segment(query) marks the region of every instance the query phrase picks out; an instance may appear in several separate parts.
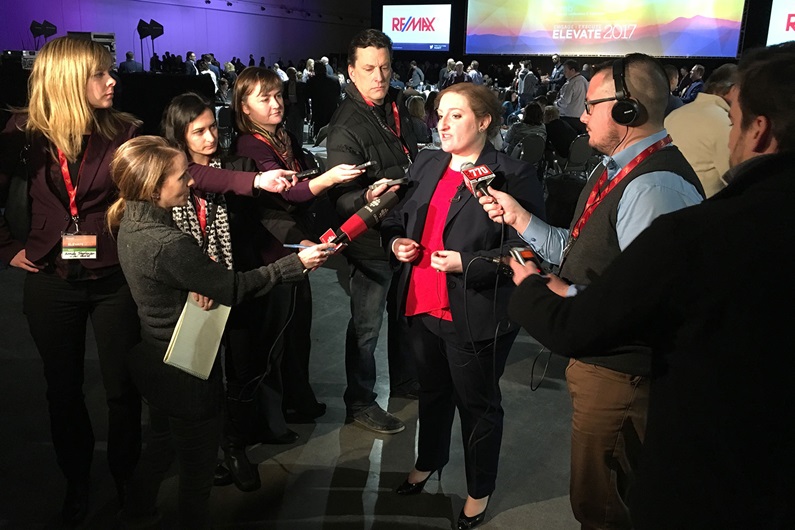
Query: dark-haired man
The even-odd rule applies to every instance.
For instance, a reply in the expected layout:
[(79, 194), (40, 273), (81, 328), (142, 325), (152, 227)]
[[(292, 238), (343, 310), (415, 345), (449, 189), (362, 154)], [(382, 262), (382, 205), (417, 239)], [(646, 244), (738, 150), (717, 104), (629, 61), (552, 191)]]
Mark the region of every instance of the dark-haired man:
[(126, 53), (126, 60), (119, 64), (118, 71), (120, 73), (138, 73), (143, 72), (143, 67), (142, 63), (134, 60), (134, 54), (131, 50)]
[(686, 104), (694, 101), (697, 95), (703, 90), (704, 86), (703, 76), (705, 72), (705, 67), (696, 63), (690, 71), (689, 76), (692, 82), (690, 84), (682, 95), (682, 101)]
[[(787, 247), (792, 240), (795, 152), (795, 110), (791, 80), (795, 78), (795, 42), (745, 52), (739, 64), (738, 82), (731, 90), (728, 187), (703, 203), (656, 219), (584, 292), (573, 298), (561, 298), (550, 292), (543, 277), (536, 275), (522, 281), (530, 270), (512, 266), (520, 284), (512, 298), (510, 314), (537, 339), (552, 349), (582, 355), (639, 340), (651, 345), (653, 367), (646, 437), (639, 469), (629, 500), (636, 530), (790, 528), (795, 517), (791, 494), (792, 477), (795, 470), (795, 410), (792, 405), (792, 374), (795, 368), (791, 347), (792, 324), (795, 320), (795, 286), (786, 280), (795, 268), (795, 255)], [(751, 252), (743, 243), (752, 243)]]
[[(561, 297), (578, 297), (608, 266), (656, 217), (701, 202), (703, 194), (698, 178), (680, 152), (672, 145), (662, 122), (669, 88), (666, 72), (654, 58), (641, 54), (632, 54), (621, 60), (597, 66), (588, 89), (582, 120), (590, 136), (590, 145), (605, 155), (602, 162), (591, 175), (580, 196), (570, 229), (552, 227), (530, 214), (508, 195), (495, 190), (491, 196), (479, 199), (493, 220), (510, 224), (548, 262), (560, 266), (558, 276), (549, 275), (549, 288)], [(633, 525), (625, 502), (645, 433), (651, 366), (650, 349), (642, 343), (629, 339), (617, 345), (595, 345), (585, 351), (553, 347), (556, 353), (572, 357), (566, 375), (573, 406), (570, 493), (573, 512), (583, 529), (631, 529)], [(615, 64), (621, 89), (630, 100), (619, 101), (613, 68)], [(627, 107), (635, 113), (635, 119), (628, 123)], [(515, 279), (524, 278), (528, 272), (515, 272)], [(526, 318), (517, 311), (517, 322), (526, 322)], [(621, 111), (616, 122), (614, 109)]]
[[(329, 168), (341, 163), (353, 164), (374, 161), (379, 164), (351, 183), (338, 186), (330, 190), (329, 196), (341, 218), (346, 219), (374, 198), (388, 191), (386, 184), (369, 188), (385, 175), (391, 178), (399, 177), (417, 154), (417, 142), (414, 136), (409, 115), (400, 90), (390, 87), (392, 43), (388, 36), (374, 29), (367, 29), (354, 36), (348, 49), (348, 73), (352, 83), (346, 86), (346, 97), (329, 122), (327, 141)], [(382, 248), (378, 228), (373, 228), (352, 242), (345, 251), (351, 271), (350, 283), (351, 315), (347, 330), (345, 351), (347, 386), (344, 397), (348, 419), (361, 427), (384, 434), (401, 432), (405, 427), (402, 421), (377, 405), (374, 390), (376, 372), (374, 355), (393, 274), (386, 252)], [(393, 396), (416, 396), (417, 381), (412, 358), (408, 349), (398, 347), (397, 315), (390, 311), (388, 356), (391, 392)], [(398, 185), (388, 189), (398, 192)]]
[(590, 83), (581, 75), (579, 63), (576, 60), (570, 59), (563, 63), (563, 69), (565, 81), (554, 104), (559, 108), (561, 118), (574, 128), (577, 132), (581, 134), (585, 132), (585, 127), (580, 119), (585, 109), (585, 104), (586, 94)]

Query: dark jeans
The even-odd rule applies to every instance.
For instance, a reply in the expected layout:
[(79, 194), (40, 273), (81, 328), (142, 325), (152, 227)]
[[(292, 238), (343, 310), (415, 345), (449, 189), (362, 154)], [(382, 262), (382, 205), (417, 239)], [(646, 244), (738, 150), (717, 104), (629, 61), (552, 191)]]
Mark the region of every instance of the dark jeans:
[(428, 315), (422, 315), (408, 318), (409, 335), (416, 362), (420, 385), (418, 455), (415, 468), (422, 471), (433, 471), (442, 467), (449, 461), (451, 431), (456, 408), (459, 412), (464, 450), (467, 491), (472, 498), (479, 499), (491, 494), (495, 488), (503, 428), (504, 413), (501, 403), (499, 380), (504, 371), (508, 354), (519, 330), (497, 337), (496, 352), (490, 340), (476, 343), (475, 348), (457, 333), (454, 324)]
[(32, 336), (43, 361), (52, 437), (59, 467), (69, 481), (83, 482), (88, 480), (94, 447), (94, 435), (83, 393), (85, 347), (87, 320), (90, 316), (96, 341), (108, 409), (108, 429), (107, 456), (111, 472), (117, 481), (123, 481), (131, 476), (141, 451), (141, 399), (132, 382), (125, 360), (128, 350), (139, 341), (140, 330), (136, 307), (123, 274), (119, 272), (96, 280), (66, 281), (55, 275), (42, 272), (28, 274), (24, 286), (24, 310)]
[(345, 353), (347, 385), (344, 398), (348, 414), (354, 414), (372, 405), (376, 397), (374, 389), (376, 379), (375, 352), (383, 318), (384, 308), (388, 313), (389, 336), (388, 353), (390, 387), (394, 389), (416, 379), (414, 366), (409, 349), (403, 345), (403, 341), (399, 339), (400, 327), (393, 295), (387, 302), (394, 273), (386, 260), (363, 260), (349, 259), (350, 275), (350, 292), (351, 318), (347, 327)]
[(210, 529), (209, 501), (217, 459), (218, 444), (221, 433), (221, 415), (202, 420), (186, 420), (167, 415), (154, 407), (149, 406), (150, 430), (146, 445), (128, 491), (123, 517), (126, 522), (131, 523), (149, 518), (156, 513), (156, 503), (159, 489), (176, 457), (179, 477), (178, 496), (179, 525), (181, 529), (190, 530)]

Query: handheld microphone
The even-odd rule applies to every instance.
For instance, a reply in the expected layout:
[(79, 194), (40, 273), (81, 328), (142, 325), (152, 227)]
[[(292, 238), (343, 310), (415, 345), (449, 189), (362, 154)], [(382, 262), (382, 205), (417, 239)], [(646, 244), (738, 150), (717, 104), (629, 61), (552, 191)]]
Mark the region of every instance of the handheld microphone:
[(496, 177), (494, 173), (485, 165), (474, 166), (474, 164), (467, 162), (461, 166), (461, 171), (463, 175), (464, 184), (471, 193), (476, 196), (478, 191), (486, 195), (490, 196), (487, 189), (490, 184)]
[(320, 236), (320, 240), (324, 243), (333, 243), (337, 244), (335, 251), (340, 249), (383, 220), (389, 212), (399, 201), (398, 195), (394, 192), (387, 192), (382, 195), (374, 199), (355, 213), (341, 225), (339, 229), (335, 231), (330, 229)]

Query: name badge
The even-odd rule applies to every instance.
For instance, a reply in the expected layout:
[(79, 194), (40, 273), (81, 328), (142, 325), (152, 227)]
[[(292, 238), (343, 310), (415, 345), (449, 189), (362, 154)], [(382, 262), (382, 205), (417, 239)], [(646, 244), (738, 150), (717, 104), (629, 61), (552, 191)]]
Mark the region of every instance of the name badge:
[(62, 248), (61, 259), (97, 259), (97, 236), (93, 234), (78, 233), (80, 234), (62, 234)]

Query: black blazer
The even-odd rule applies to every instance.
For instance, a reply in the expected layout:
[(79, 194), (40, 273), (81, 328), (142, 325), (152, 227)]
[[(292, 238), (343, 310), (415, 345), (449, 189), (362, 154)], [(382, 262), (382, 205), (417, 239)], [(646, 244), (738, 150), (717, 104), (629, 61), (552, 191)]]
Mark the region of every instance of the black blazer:
[[(495, 322), (507, 319), (507, 305), (514, 286), (511, 279), (505, 275), (497, 275), (497, 265), (489, 258), (508, 255), (509, 247), (525, 245), (514, 229), (492, 221), (474, 196), (462, 185), (454, 198), (445, 223), (443, 239), (445, 249), (460, 252), (465, 273), (448, 273), (447, 279), (450, 307), (456, 329), (463, 340), (468, 340), (470, 331), (475, 342), (494, 338)], [(424, 228), (429, 202), (441, 177), (450, 163), (451, 155), (442, 151), (423, 150), (409, 170), (410, 186), (406, 199), (381, 223), (382, 241), (394, 265), (402, 267), (397, 289), (399, 311), (403, 314), (412, 265), (398, 262), (391, 252), (391, 244), (396, 237), (407, 237), (419, 242)], [(487, 142), (475, 165), (485, 164), (496, 174), (493, 187), (512, 195), (529, 211), (541, 218), (545, 216), (542, 187), (536, 176), (533, 166), (497, 151)], [(501, 328), (501, 334), (515, 329), (515, 323)], [(497, 303), (496, 316), (494, 312), (495, 296)], [(490, 259), (474, 259), (479, 256)], [(499, 284), (495, 291), (495, 280)]]

